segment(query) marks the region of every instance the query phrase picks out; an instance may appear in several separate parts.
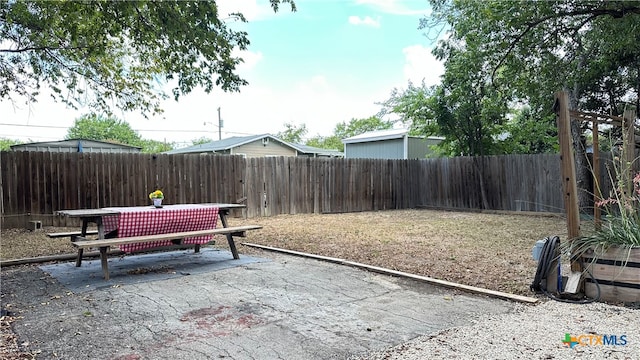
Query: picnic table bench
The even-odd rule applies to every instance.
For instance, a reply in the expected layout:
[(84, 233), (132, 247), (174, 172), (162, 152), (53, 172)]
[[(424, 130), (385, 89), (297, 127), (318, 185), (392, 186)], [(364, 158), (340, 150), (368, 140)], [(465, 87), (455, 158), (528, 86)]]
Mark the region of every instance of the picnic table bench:
[[(79, 236), (83, 236), (82, 231), (74, 231), (70, 232), (49, 233), (46, 235), (50, 238), (70, 237)], [(87, 230), (85, 235), (97, 235), (99, 231), (95, 230)]]
[(246, 231), (261, 229), (263, 226), (253, 225), (231, 227), (203, 230), (147, 235), (118, 238), (93, 240), (78, 236), (72, 243), (73, 246), (80, 249), (94, 248), (98, 248), (100, 252), (101, 264), (105, 280), (109, 280), (108, 259), (108, 255), (107, 250), (112, 246), (127, 244), (151, 242), (161, 240), (179, 240), (180, 242), (176, 245), (182, 245), (181, 240), (190, 237), (194, 237), (206, 235), (213, 235), (220, 234), (227, 235), (228, 243), (234, 259), (239, 259), (239, 255), (233, 237), (246, 237)]
[[(76, 266), (80, 267), (82, 262), (83, 250), (89, 248), (99, 248), (104, 279), (109, 280), (107, 251), (112, 246), (117, 246), (125, 252), (142, 251), (148, 249), (172, 245), (194, 245), (195, 253), (199, 251), (200, 245), (209, 242), (213, 234), (225, 235), (234, 259), (239, 259), (234, 237), (245, 237), (247, 231), (261, 229), (260, 225), (252, 225), (229, 227), (226, 218), (230, 210), (245, 207), (240, 204), (180, 204), (166, 206), (162, 209), (156, 209), (152, 207), (135, 207), (69, 210), (61, 210), (59, 214), (82, 219), (82, 230), (78, 232), (58, 233), (52, 235), (57, 237), (70, 236), (72, 244), (78, 251)], [(88, 223), (95, 223), (98, 228), (96, 232), (87, 230)], [(222, 223), (223, 228), (216, 228), (216, 223), (219, 216)], [(97, 239), (86, 238), (91, 234), (98, 234)]]

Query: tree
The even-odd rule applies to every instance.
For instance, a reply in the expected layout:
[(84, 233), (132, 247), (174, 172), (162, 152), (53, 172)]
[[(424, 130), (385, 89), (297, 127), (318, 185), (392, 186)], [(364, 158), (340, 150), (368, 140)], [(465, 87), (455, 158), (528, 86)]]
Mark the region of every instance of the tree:
[[(562, 89), (569, 91), (571, 108), (618, 114), (624, 99), (639, 105), (640, 84), (637, 80), (640, 69), (640, 3), (636, 1), (544, 1), (528, 2), (431, 0), (433, 11), (430, 16), (422, 20), (421, 27), (430, 30), (448, 30), (449, 36), (439, 41), (434, 52), (438, 58), (445, 60), (445, 75), (464, 72), (477, 73), (489, 80), (491, 91), (485, 94), (501, 93), (508, 101), (529, 104), (533, 119), (547, 119), (553, 115), (553, 93)], [(572, 127), (578, 171), (578, 186), (586, 190), (589, 174), (581, 138), (584, 128), (574, 121)], [(580, 194), (581, 207), (589, 202), (589, 193), (583, 190)], [(467, 59), (459, 62), (454, 59)]]
[(500, 141), (501, 152), (507, 154), (523, 154), (546, 153), (557, 153), (559, 149), (557, 137), (557, 129), (555, 123), (555, 117), (551, 116), (541, 119), (535, 119), (529, 107), (526, 106), (521, 109), (515, 111), (512, 119), (505, 125), (504, 130), (505, 138)]
[[(475, 60), (481, 62), (485, 73), (490, 75), (495, 85), (509, 88), (520, 98), (530, 100), (536, 104), (553, 102), (553, 92), (563, 88), (571, 92), (574, 107), (585, 105), (586, 88), (595, 82), (609, 78), (614, 73), (628, 70), (627, 84), (635, 88), (633, 98), (637, 105), (637, 95), (640, 85), (634, 82), (637, 76), (640, 49), (638, 27), (640, 16), (640, 1), (554, 1), (532, 2), (476, 1), (459, 2), (442, 0), (432, 0), (433, 12), (431, 16), (422, 20), (421, 27), (432, 29), (439, 26), (450, 26), (450, 37), (438, 43), (439, 56), (448, 57), (446, 49), (456, 49), (477, 54)], [(606, 87), (600, 87), (598, 91), (604, 91)]]
[(0, 151), (9, 151), (11, 146), (14, 145), (21, 144), (22, 142), (18, 140), (11, 139), (5, 138), (0, 138)]
[(111, 117), (106, 117), (94, 114), (86, 114), (75, 120), (74, 124), (67, 132), (66, 139), (85, 139), (110, 142), (120, 144), (140, 147), (143, 153), (158, 153), (174, 149), (174, 143), (167, 143), (155, 140), (143, 139), (127, 122)]
[(281, 139), (290, 143), (297, 144), (301, 144), (303, 137), (307, 134), (308, 130), (307, 129), (306, 124), (304, 124), (297, 126), (291, 123), (284, 123), (285, 130), (277, 133), (276, 136)]
[(328, 136), (322, 136), (318, 135), (311, 138), (306, 141), (306, 145), (315, 147), (319, 148), (335, 150), (344, 151), (344, 145), (339, 137), (334, 135)]
[[(110, 115), (112, 106), (125, 110), (138, 110), (144, 115), (161, 112), (158, 102), (168, 96), (159, 90), (158, 83), (175, 80), (175, 86), (171, 91), (175, 99), (201, 86), (208, 93), (218, 86), (227, 91), (236, 91), (247, 82), (236, 74), (236, 66), (243, 60), (233, 54), (233, 50), (246, 50), (249, 43), (247, 32), (230, 28), (228, 21), (247, 21), (242, 14), (220, 14), (215, 1), (65, 1), (5, 1), (0, 1), (0, 99), (14, 99), (15, 94), (29, 102), (36, 101), (42, 85), (49, 85), (55, 99), (74, 107), (84, 104)], [(289, 3), (293, 12), (296, 6), (292, 0), (269, 0), (273, 10), (278, 11), (280, 3)]]
[(139, 146), (142, 139), (138, 133), (127, 123), (118, 119), (94, 114), (88, 114), (76, 119), (73, 126), (67, 130), (66, 139), (86, 139), (104, 141), (135, 146)]
[(371, 131), (391, 129), (393, 127), (394, 121), (386, 121), (377, 116), (369, 116), (371, 117), (359, 119), (353, 118), (347, 123), (343, 122), (337, 124), (334, 129), (334, 135), (340, 139), (351, 137), (367, 132)]
[(167, 143), (155, 140), (141, 139), (136, 146), (142, 147), (142, 153), (159, 153), (167, 151), (174, 149), (174, 143)]
[[(401, 121), (408, 127), (413, 135), (442, 136), (446, 139), (435, 146), (442, 155), (455, 156), (459, 155), (476, 156), (497, 154), (501, 152), (496, 140), (503, 130), (502, 125), (506, 122), (507, 100), (498, 93), (491, 93), (489, 87), (477, 72), (461, 73), (452, 71), (444, 75), (442, 84), (428, 88), (423, 84), (419, 87), (409, 83), (408, 89), (401, 91), (394, 89), (390, 98), (383, 103), (382, 114), (394, 114), (399, 116)], [(460, 59), (454, 57), (449, 64), (452, 68), (451, 63)]]
[(307, 140), (306, 145), (322, 148), (335, 150), (344, 151), (344, 144), (342, 143), (342, 139), (358, 135), (366, 132), (378, 130), (383, 130), (392, 128), (394, 123), (393, 121), (385, 121), (376, 116), (371, 116), (371, 117), (359, 119), (353, 118), (348, 122), (343, 122), (339, 123), (335, 126), (333, 135), (327, 136), (322, 136), (318, 135)]
[(206, 137), (202, 137), (195, 139), (191, 140), (191, 146), (196, 145), (198, 145), (208, 143), (213, 141), (215, 141), (210, 138)]

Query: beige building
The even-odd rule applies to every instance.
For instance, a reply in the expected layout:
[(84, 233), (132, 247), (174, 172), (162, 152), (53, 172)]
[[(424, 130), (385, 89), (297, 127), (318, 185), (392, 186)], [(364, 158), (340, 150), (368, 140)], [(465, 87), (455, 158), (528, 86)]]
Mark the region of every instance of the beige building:
[(205, 153), (212, 153), (224, 155), (240, 155), (249, 158), (254, 157), (287, 156), (320, 157), (343, 157), (342, 153), (336, 150), (331, 150), (312, 147), (304, 145), (294, 144), (289, 143), (269, 134), (264, 134), (241, 137), (234, 137), (174, 150), (164, 152), (168, 154)]

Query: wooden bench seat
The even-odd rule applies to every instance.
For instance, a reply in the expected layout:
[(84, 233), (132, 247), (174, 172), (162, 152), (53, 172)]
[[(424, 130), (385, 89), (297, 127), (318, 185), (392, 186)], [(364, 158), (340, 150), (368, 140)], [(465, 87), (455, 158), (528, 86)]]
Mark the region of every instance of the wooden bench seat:
[[(81, 265), (82, 250), (88, 248), (98, 248), (100, 251), (101, 262), (105, 280), (109, 280), (109, 276), (107, 258), (107, 251), (110, 246), (114, 246), (126, 244), (143, 243), (161, 240), (182, 240), (185, 238), (209, 235), (226, 235), (234, 259), (239, 259), (233, 236), (245, 237), (247, 231), (261, 229), (263, 226), (255, 225), (244, 225), (246, 226), (229, 227), (203, 230), (149, 235), (107, 239), (93, 240), (78, 236), (75, 236), (72, 245), (78, 248), (78, 257), (76, 263), (76, 267)], [(197, 251), (200, 245), (195, 245)]]
[[(46, 235), (50, 238), (70, 237), (75, 236), (81, 236), (81, 231), (73, 231), (71, 232), (50, 233)], [(85, 235), (94, 235), (98, 234), (98, 230), (88, 230)]]

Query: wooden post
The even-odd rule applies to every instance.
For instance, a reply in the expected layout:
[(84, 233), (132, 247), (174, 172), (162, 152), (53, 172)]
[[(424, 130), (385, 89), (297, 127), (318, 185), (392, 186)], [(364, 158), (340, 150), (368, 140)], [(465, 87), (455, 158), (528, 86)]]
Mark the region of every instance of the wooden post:
[(633, 190), (632, 181), (633, 179), (635, 155), (635, 125), (634, 127), (635, 119), (635, 112), (632, 110), (625, 110), (622, 123), (623, 129), (623, 165), (621, 169), (623, 172), (625, 188), (624, 190), (626, 195), (630, 195)]
[(594, 225), (597, 231), (601, 228), (601, 210), (597, 203), (602, 200), (602, 195), (600, 185), (600, 175), (599, 146), (598, 127), (599, 121), (597, 118), (592, 121), (592, 137), (593, 139), (592, 144), (593, 148), (592, 155), (592, 170), (593, 174), (594, 194)]
[(567, 227), (569, 240), (579, 236), (579, 212), (577, 194), (576, 174), (574, 152), (570, 126), (570, 118), (568, 104), (568, 93), (559, 91), (556, 95), (558, 122), (558, 135), (560, 147), (561, 161), (561, 171), (563, 179), (563, 185), (565, 209), (567, 217)]
[[(568, 242), (580, 235), (580, 227), (579, 208), (577, 194), (576, 174), (574, 152), (571, 130), (568, 94), (565, 92), (557, 92), (555, 97), (557, 116), (558, 135), (560, 148), (561, 160), (561, 171), (562, 177), (564, 202), (567, 221)], [(572, 260), (571, 267), (571, 271), (581, 271), (580, 263)]]

